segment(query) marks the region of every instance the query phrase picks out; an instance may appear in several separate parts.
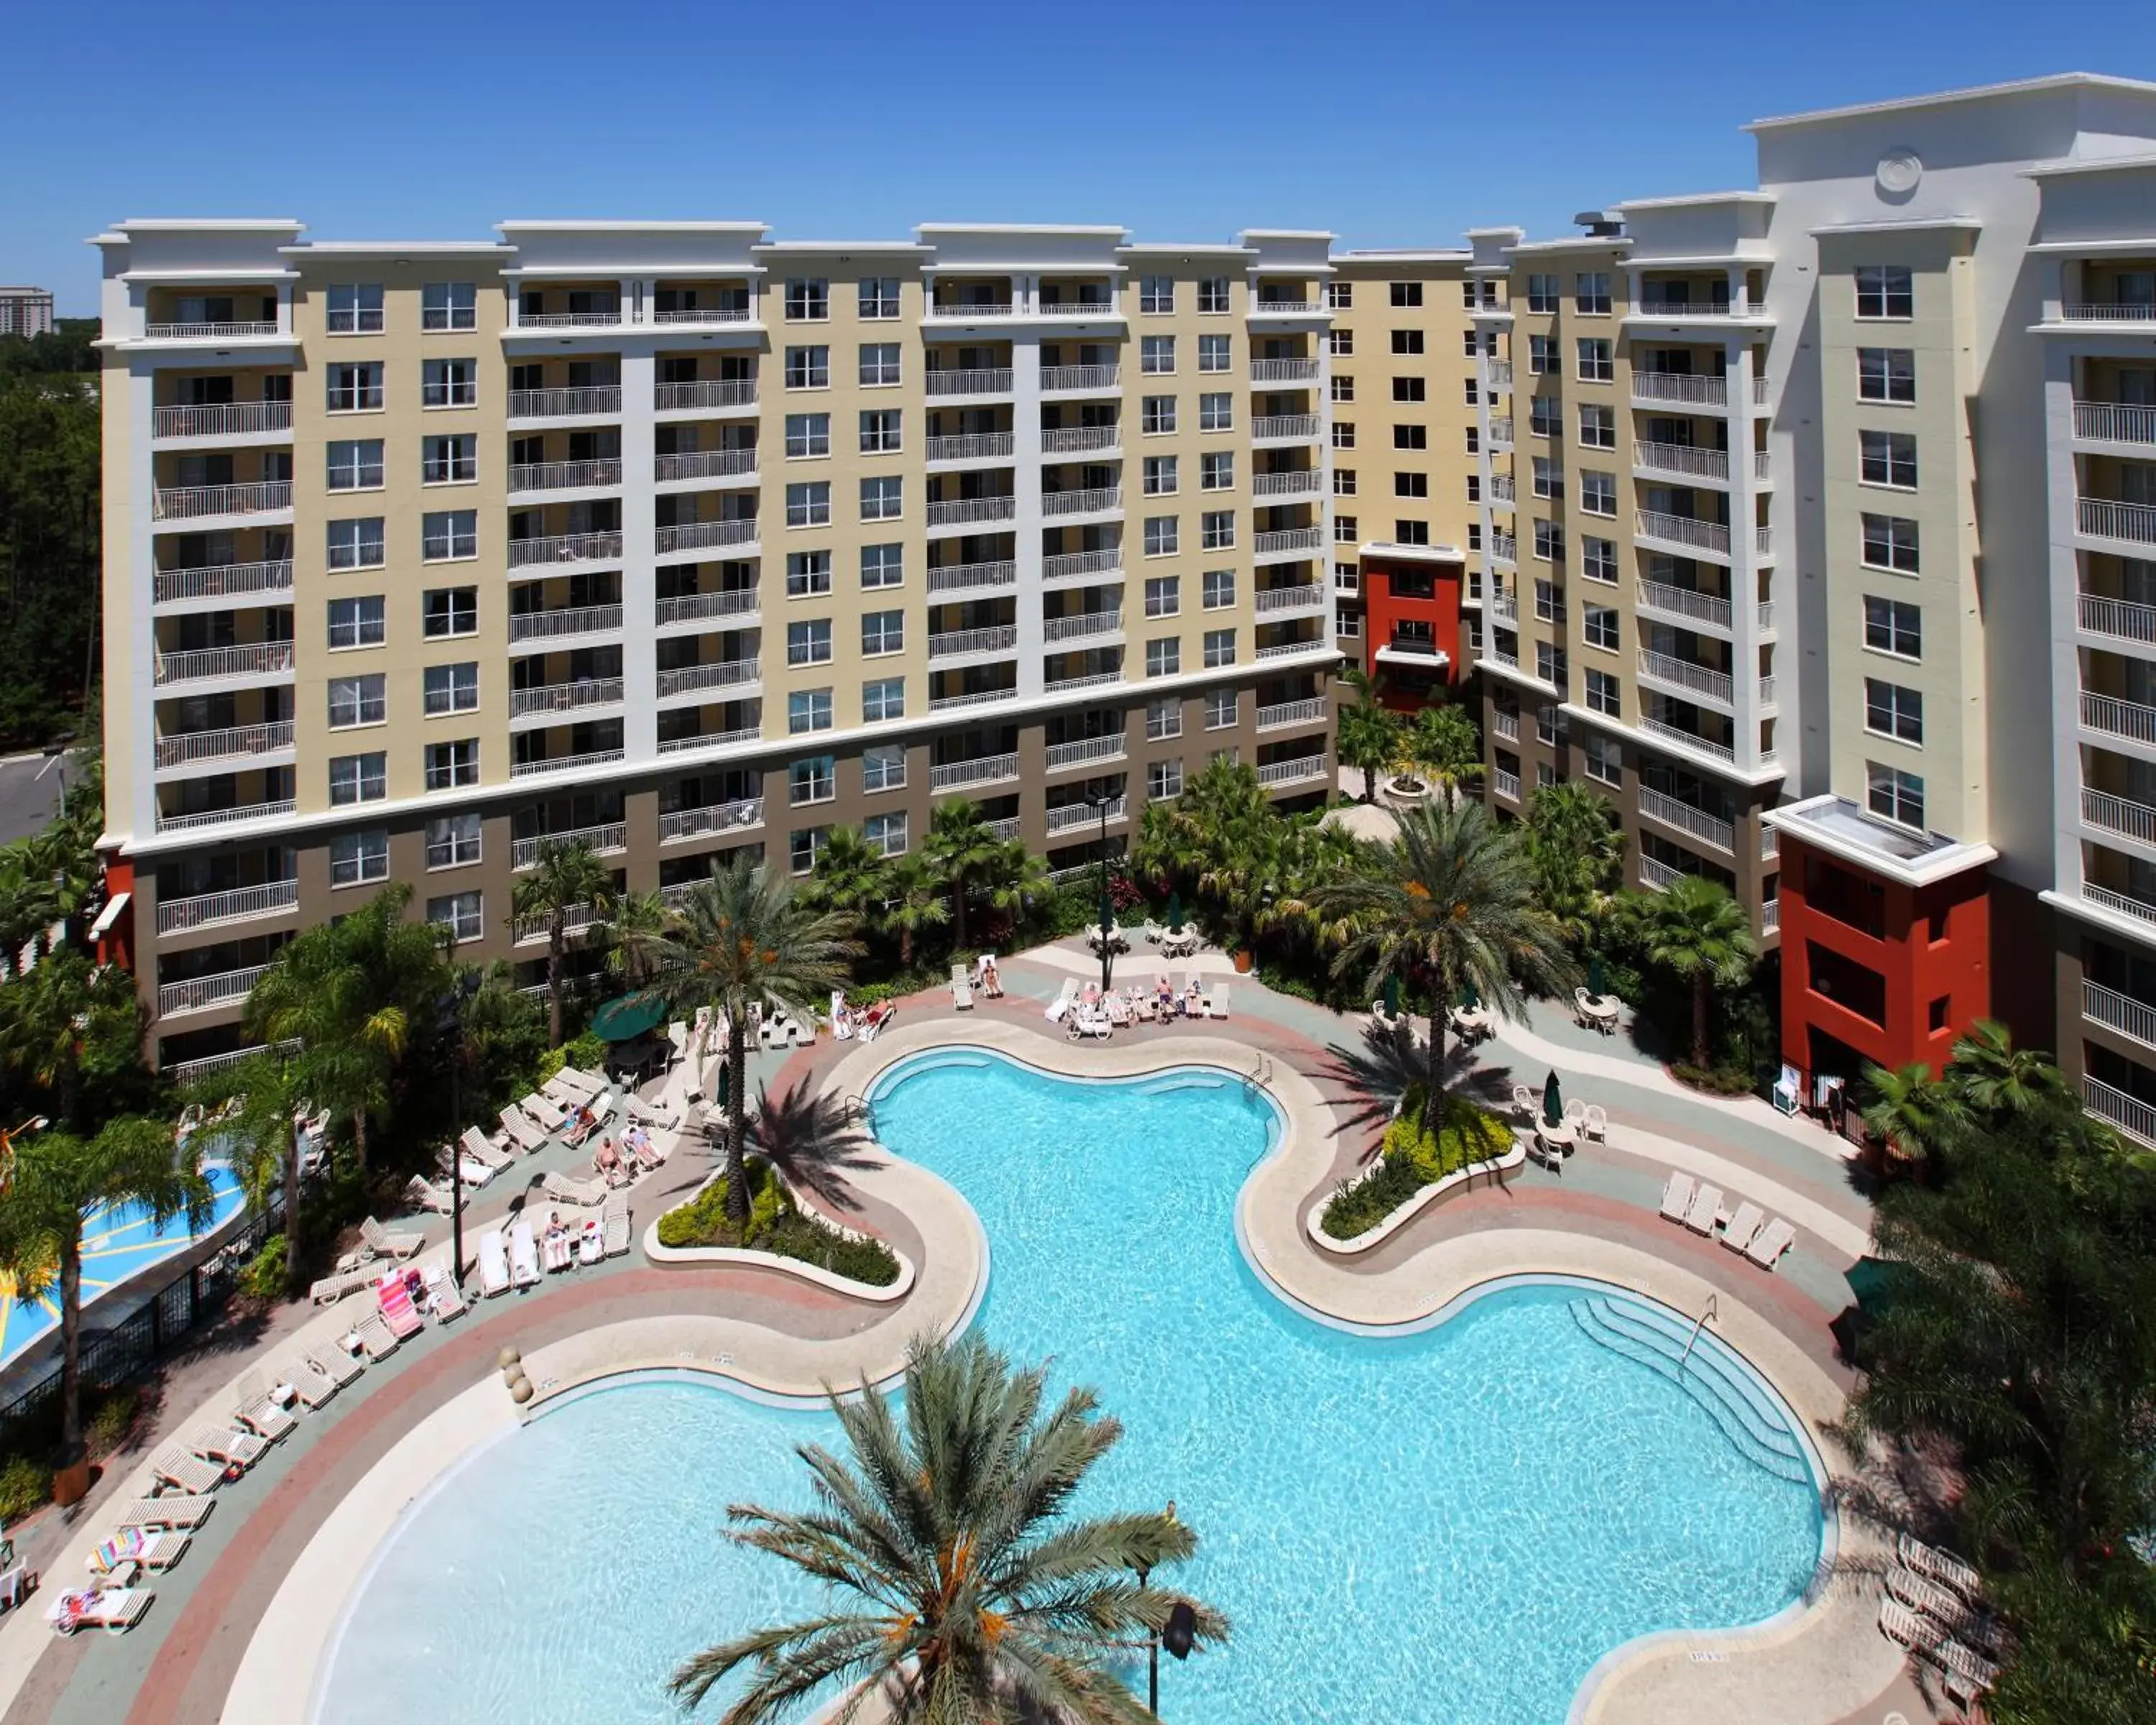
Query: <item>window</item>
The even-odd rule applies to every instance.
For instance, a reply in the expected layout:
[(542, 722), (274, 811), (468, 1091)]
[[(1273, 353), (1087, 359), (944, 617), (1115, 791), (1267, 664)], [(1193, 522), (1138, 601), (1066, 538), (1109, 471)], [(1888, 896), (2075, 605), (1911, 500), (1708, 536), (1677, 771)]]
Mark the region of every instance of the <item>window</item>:
[(425, 918), (429, 924), (440, 926), (449, 930), (452, 942), (459, 943), (480, 939), (483, 932), (483, 896), (479, 891), (474, 890), (428, 899)]
[(864, 321), (896, 320), (901, 316), (900, 290), (898, 280), (895, 278), (868, 278), (860, 281), (858, 290), (858, 316)]
[(1425, 498), (1429, 495), (1429, 482), (1427, 475), (1409, 473), (1395, 473), (1394, 477), (1394, 494), (1396, 497)]
[(830, 484), (827, 481), (792, 483), (786, 486), (787, 524), (788, 527), (828, 526), (831, 521)]
[(357, 676), (331, 678), (327, 685), (328, 725), (334, 731), (386, 722), (386, 676), (381, 672)]
[(1866, 679), (1866, 730), (1916, 746), (1922, 744), (1922, 698), (1920, 691), (1876, 679)]
[(1327, 352), (1335, 357), (1353, 357), (1353, 330), (1338, 327), (1326, 333)]
[(1143, 525), (1144, 554), (1149, 557), (1176, 554), (1179, 548), (1179, 518), (1173, 515), (1146, 517)]
[(1589, 645), (1614, 652), (1621, 649), (1620, 616), (1616, 608), (1591, 603), (1583, 605), (1583, 627), (1585, 641)]
[(423, 635), (431, 639), (475, 634), (478, 629), (476, 588), (469, 587), (427, 590), (423, 594)]
[(1611, 294), (1611, 275), (1605, 272), (1578, 273), (1575, 278), (1575, 311), (1581, 315), (1609, 315), (1612, 310)]
[(1224, 334), (1207, 334), (1198, 337), (1198, 368), (1200, 372), (1227, 372), (1232, 368), (1232, 337)]
[(788, 733), (798, 736), (831, 729), (834, 723), (832, 691), (828, 688), (791, 691), (788, 697)]
[(863, 387), (884, 387), (898, 385), (901, 381), (901, 346), (895, 343), (861, 344), (859, 353), (859, 382)]
[(1175, 338), (1172, 336), (1146, 336), (1142, 338), (1141, 371), (1147, 374), (1171, 374), (1175, 369)]
[(829, 316), (829, 284), (827, 280), (795, 278), (786, 280), (784, 291), (784, 316), (788, 321), (826, 321)]
[(1143, 494), (1151, 496), (1173, 495), (1178, 488), (1177, 457), (1172, 456), (1147, 456), (1142, 462)]
[(1228, 393), (1208, 393), (1199, 396), (1199, 429), (1203, 432), (1225, 432), (1234, 429), (1233, 395)]
[(1329, 380), (1329, 395), (1331, 401), (1336, 403), (1353, 403), (1355, 399), (1354, 380), (1351, 375), (1335, 374)]
[(1178, 758), (1149, 762), (1147, 768), (1147, 793), (1149, 800), (1158, 802), (1175, 798), (1182, 793), (1183, 781), (1182, 760)]
[[(1473, 378), (1463, 380), (1464, 401), (1466, 405), (1471, 407), (1477, 405), (1480, 400), (1477, 385)], [(1495, 404), (1496, 396), (1494, 390), (1490, 398), (1491, 404)]]
[(830, 416), (827, 413), (788, 414), (785, 418), (785, 450), (788, 459), (828, 457), (830, 453), (829, 437)]
[(1232, 665), (1236, 662), (1235, 629), (1228, 629), (1205, 632), (1203, 641), (1204, 664), (1206, 668), (1217, 668)]
[(1864, 598), (1866, 648), (1913, 660), (1922, 658), (1921, 610), (1916, 604), (1868, 595)]
[(1336, 467), (1333, 475), (1333, 495), (1337, 496), (1353, 496), (1358, 494), (1358, 474), (1356, 470)]
[(1584, 469), (1581, 473), (1580, 507), (1587, 513), (1614, 518), (1618, 510), (1617, 480), (1614, 473)]
[(1419, 403), (1427, 399), (1426, 387), (1424, 379), (1408, 377), (1396, 377), (1392, 380), (1392, 398), (1396, 402)]
[(872, 723), (898, 720), (905, 716), (904, 680), (901, 677), (865, 681), (862, 689), (862, 714), (864, 723)]
[(1584, 404), (1579, 408), (1579, 441), (1584, 448), (1614, 449), (1616, 441), (1616, 423), (1614, 409), (1606, 406)]
[(1207, 571), (1201, 576), (1203, 608), (1209, 610), (1232, 607), (1235, 602), (1235, 575), (1233, 570)]
[(384, 599), (380, 595), (331, 600), (328, 603), (328, 645), (331, 651), (382, 645), (386, 637)]
[(903, 551), (901, 543), (886, 543), (864, 547), (861, 552), (860, 583), (864, 590), (896, 588), (903, 583)]
[(423, 515), (422, 560), (434, 562), (474, 558), (478, 555), (476, 511), (428, 512)]
[(899, 653), (904, 649), (904, 614), (901, 609), (864, 613), (861, 620), (862, 653), (867, 656)]
[(1173, 576), (1147, 578), (1144, 584), (1145, 615), (1148, 618), (1172, 617), (1179, 614), (1179, 578)]
[(1623, 783), (1621, 747), (1615, 739), (1589, 733), (1584, 740), (1585, 768), (1588, 776), (1606, 784), (1615, 786)]
[(378, 489), (383, 485), (383, 444), (380, 439), (366, 440), (336, 440), (328, 443), (326, 456), (327, 488), (332, 491)]
[(1614, 380), (1614, 347), (1610, 340), (1601, 338), (1579, 338), (1576, 344), (1578, 377), (1584, 381), (1608, 382)]
[(1202, 278), (1198, 285), (1198, 311), (1204, 314), (1224, 314), (1230, 311), (1230, 285), (1229, 277)]
[(1393, 427), (1393, 445), (1397, 450), (1423, 450), (1428, 448), (1427, 427), (1420, 424), (1397, 424)]
[(1164, 637), (1148, 640), (1146, 644), (1146, 675), (1151, 678), (1176, 675), (1180, 670), (1180, 642), (1177, 637)]
[(1175, 433), (1177, 428), (1176, 397), (1150, 395), (1142, 398), (1141, 415), (1141, 428), (1142, 434), (1165, 434)]
[(789, 837), (789, 862), (792, 871), (797, 875), (810, 874), (828, 843), (829, 829), (824, 827), (793, 829)]
[(1480, 352), (1476, 331), (1471, 329), (1462, 330), (1463, 343), (1463, 356), (1471, 359), (1477, 357)]
[(1537, 395), (1530, 399), (1530, 431), (1535, 436), (1553, 439), (1561, 437), (1563, 430), (1561, 404), (1556, 398)]
[(1907, 320), (1913, 316), (1912, 271), (1906, 266), (1874, 265), (1857, 267), (1855, 271), (1856, 316), (1860, 320)]
[(1238, 723), (1240, 713), (1240, 696), (1236, 691), (1229, 689), (1208, 691), (1204, 696), (1205, 728), (1209, 731), (1232, 727)]
[(829, 800), (835, 795), (834, 757), (825, 755), (794, 761), (788, 768), (789, 803), (796, 806)]
[(860, 413), (860, 448), (863, 454), (896, 453), (901, 449), (901, 414), (895, 410), (865, 410)]
[(784, 352), (783, 371), (784, 387), (788, 389), (826, 388), (829, 384), (829, 347), (824, 346), (788, 347)]
[(1912, 434), (1864, 430), (1860, 432), (1861, 456), (1860, 470), (1863, 483), (1914, 490), (1917, 483), (1916, 439)]
[(379, 362), (330, 365), (326, 370), (326, 411), (340, 413), (381, 409), (383, 406), (382, 365)]
[(1858, 349), (1859, 398), (1868, 401), (1907, 403), (1915, 400), (1913, 350), (1866, 347)]
[(429, 408), (461, 408), (477, 404), (476, 361), (470, 359), (427, 360), (423, 365), (423, 407)]
[(1362, 634), (1360, 614), (1344, 607), (1337, 608), (1335, 621), (1337, 635), (1351, 638), (1358, 637)]
[(431, 870), (475, 864), (481, 860), (482, 830), (481, 816), (474, 811), (431, 819), (425, 828), (426, 866)]
[(798, 666), (829, 662), (832, 656), (832, 625), (828, 619), (789, 623), (787, 627), (788, 665)]
[(470, 434), (426, 437), (422, 443), (422, 480), (425, 484), (459, 484), (473, 482), (477, 477), (476, 436)]
[(1171, 276), (1154, 275), (1143, 277), (1141, 284), (1140, 312), (1146, 315), (1168, 315), (1173, 313), (1174, 307), (1174, 282)]
[(1593, 669), (1587, 669), (1584, 675), (1585, 703), (1591, 711), (1614, 718), (1621, 717), (1621, 685), (1618, 676)]
[(334, 334), (380, 333), (383, 328), (383, 289), (378, 285), (331, 285), (327, 290), (327, 332)]
[(460, 663), (425, 667), (423, 673), (424, 711), (428, 716), (475, 711), (480, 704), (479, 668), (477, 663)]
[(382, 517), (333, 520), (327, 523), (327, 564), (331, 570), (377, 567), (384, 562), (384, 521)]
[(1531, 274), (1527, 280), (1528, 309), (1531, 313), (1552, 313), (1558, 311), (1560, 293), (1559, 279), (1555, 274)]
[(904, 788), (906, 783), (906, 752), (903, 745), (882, 745), (866, 748), (862, 754), (864, 788), (866, 792), (881, 792)]
[(477, 786), (479, 780), (479, 742), (475, 738), (429, 745), (424, 750), (424, 787), (429, 793)]
[(370, 829), (360, 832), (333, 835), (330, 847), (332, 886), (346, 886), (388, 878), (389, 865), (388, 834), (386, 829)]
[(1867, 566), (1914, 574), (1918, 572), (1918, 526), (1914, 521), (1866, 513), (1862, 516), (1862, 561)]
[[(1548, 641), (1538, 641), (1536, 644), (1537, 676), (1543, 681), (1562, 691), (1568, 686), (1568, 663), (1565, 650)], [(1554, 737), (1544, 737), (1543, 741), (1553, 741)]]
[(1562, 624), (1565, 616), (1565, 606), (1556, 582), (1537, 578), (1533, 583), (1534, 614), (1538, 620)]
[(860, 481), (860, 518), (865, 521), (895, 520), (901, 516), (903, 480), (894, 475), (865, 479)]
[(1466, 499), (1470, 503), (1479, 503), (1481, 500), (1480, 476), (1476, 475), (1468, 475), (1465, 476)]
[(1182, 704), (1178, 699), (1168, 698), (1148, 702), (1147, 708), (1147, 737), (1148, 741), (1168, 740), (1182, 735)]
[(1925, 824), (1923, 778), (1879, 763), (1867, 762), (1867, 805), (1871, 812), (1890, 821), (1922, 830)]
[(1562, 526), (1548, 521), (1537, 520), (1533, 524), (1534, 555), (1539, 560), (1561, 563), (1564, 555), (1564, 538)]
[(798, 598), (829, 593), (831, 590), (831, 554), (828, 552), (793, 552), (787, 556), (786, 590), (788, 598)]
[(1356, 446), (1356, 429), (1353, 422), (1336, 421), (1332, 427), (1331, 446), (1336, 449), (1353, 449)]
[(1541, 375), (1555, 374), (1561, 371), (1558, 342), (1555, 337), (1534, 335), (1529, 336), (1528, 372), (1532, 374)]
[(885, 857), (902, 855), (908, 848), (908, 819), (906, 811), (893, 811), (865, 817), (862, 824), (863, 839), (867, 848)]
[(378, 752), (331, 757), (327, 764), (331, 804), (339, 806), (383, 799), (386, 796), (386, 754)]
[(1549, 458), (1534, 457), (1532, 460), (1532, 492), (1535, 497), (1546, 499), (1562, 499), (1564, 492), (1563, 464)]
[(1394, 307), (1419, 308), (1424, 305), (1423, 283), (1416, 282), (1394, 282), (1389, 284), (1390, 305)]
[(1335, 514), (1333, 539), (1338, 543), (1353, 543), (1358, 537), (1358, 517), (1351, 515)]
[(1582, 536), (1582, 572), (1586, 578), (1614, 583), (1618, 580), (1618, 562), (1617, 547), (1614, 542), (1589, 536)]
[(476, 328), (476, 285), (472, 283), (426, 283), (422, 288), (422, 329), (426, 331), (470, 331)]
[(1232, 511), (1205, 511), (1201, 516), (1201, 547), (1206, 550), (1231, 549), (1236, 543), (1235, 517)]
[(1200, 489), (1207, 491), (1230, 490), (1235, 487), (1235, 455), (1230, 452), (1222, 451), (1200, 454)]
[(1425, 352), (1424, 332), (1419, 330), (1394, 330), (1390, 332), (1391, 351), (1394, 355), (1405, 357), (1419, 356)]
[(1396, 519), (1394, 526), (1394, 542), (1402, 545), (1428, 545), (1430, 542), (1430, 525), (1426, 521)]

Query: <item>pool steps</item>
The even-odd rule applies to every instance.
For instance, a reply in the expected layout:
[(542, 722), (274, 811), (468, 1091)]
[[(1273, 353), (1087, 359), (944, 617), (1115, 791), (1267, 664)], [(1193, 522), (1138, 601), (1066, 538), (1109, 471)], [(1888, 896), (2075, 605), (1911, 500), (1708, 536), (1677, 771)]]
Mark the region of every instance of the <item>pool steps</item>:
[(1692, 1333), (1691, 1321), (1649, 1307), (1604, 1296), (1590, 1296), (1568, 1302), (1580, 1330), (1596, 1343), (1654, 1372), (1681, 1389), (1707, 1412), (1742, 1455), (1768, 1472), (1792, 1483), (1810, 1486), (1815, 1482), (1800, 1440), (1788, 1427), (1786, 1417), (1744, 1368), (1731, 1363), (1719, 1345), (1704, 1335), (1685, 1358)]

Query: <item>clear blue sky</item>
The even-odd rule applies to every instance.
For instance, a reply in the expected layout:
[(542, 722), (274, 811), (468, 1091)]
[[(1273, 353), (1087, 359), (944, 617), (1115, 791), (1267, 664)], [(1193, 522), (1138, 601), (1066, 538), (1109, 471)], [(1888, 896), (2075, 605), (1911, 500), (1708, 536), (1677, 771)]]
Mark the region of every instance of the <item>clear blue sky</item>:
[(272, 5), (20, 3), (10, 15), (0, 67), (0, 280), (53, 286), (67, 315), (95, 311), (95, 256), (80, 240), (126, 216), (294, 216), (317, 239), (484, 237), (503, 218), (757, 218), (788, 238), (901, 237), (918, 220), (1116, 221), (1147, 239), (1224, 238), (1242, 226), (1330, 227), (1350, 244), (1451, 244), (1467, 225), (1502, 221), (1561, 232), (1573, 211), (1613, 200), (1750, 184), (1753, 157), (1740, 124), (1762, 116), (2076, 69), (2156, 79), (2156, 3), (2093, 0), (2061, 8), (1989, 0), (1770, 0), (1669, 8), (1632, 0), (1394, 3), (1394, 0), (1031, 4), (649, 4), (642, 0)]

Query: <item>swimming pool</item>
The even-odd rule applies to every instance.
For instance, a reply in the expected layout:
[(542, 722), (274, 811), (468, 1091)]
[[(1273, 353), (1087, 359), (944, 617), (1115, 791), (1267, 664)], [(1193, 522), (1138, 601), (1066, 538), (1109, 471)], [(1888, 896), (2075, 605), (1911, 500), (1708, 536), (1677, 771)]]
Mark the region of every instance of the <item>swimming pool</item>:
[[(1191, 1068), (1117, 1084), (1064, 1081), (975, 1050), (919, 1056), (893, 1068), (870, 1093), (878, 1137), (952, 1181), (980, 1213), (995, 1259), (978, 1326), (1018, 1359), (1053, 1356), (1055, 1382), (1092, 1384), (1127, 1434), (1087, 1485), (1089, 1504), (1125, 1508), (1173, 1499), (1201, 1536), (1201, 1556), (1178, 1579), (1230, 1614), (1235, 1640), (1163, 1671), (1163, 1712), (1212, 1725), (1522, 1724), (1558, 1721), (1599, 1657), (1642, 1633), (1757, 1622), (1797, 1599), (1821, 1554), (1822, 1526), (1808, 1449), (1771, 1391), (1710, 1336), (1680, 1389), (1669, 1369), (1687, 1327), (1669, 1312), (1600, 1285), (1548, 1282), (1498, 1286), (1419, 1334), (1368, 1337), (1312, 1322), (1282, 1305), (1250, 1272), (1233, 1237), (1235, 1193), (1279, 1127), (1270, 1101), (1227, 1073)], [(435, 1717), (511, 1720), (542, 1697), (560, 1717), (624, 1724), (679, 1718), (660, 1686), (676, 1661), (700, 1646), (817, 1602), (777, 1563), (721, 1539), (727, 1502), (806, 1501), (794, 1442), (830, 1435), (827, 1416), (762, 1407), (701, 1383), (631, 1379), (567, 1402), (471, 1461), (402, 1518), (356, 1603), (317, 1697), (326, 1725)]]
[[(228, 1163), (206, 1163), (203, 1170), (212, 1188), (213, 1204), (208, 1224), (198, 1233), (190, 1232), (184, 1213), (157, 1227), (146, 1209), (136, 1204), (101, 1210), (85, 1225), (81, 1295), (86, 1314), (97, 1297), (218, 1230), (240, 1211), (244, 1198)], [(13, 1360), (23, 1350), (55, 1328), (59, 1322), (59, 1296), (56, 1285), (31, 1300), (18, 1299), (12, 1278), (0, 1274), (0, 1366)]]

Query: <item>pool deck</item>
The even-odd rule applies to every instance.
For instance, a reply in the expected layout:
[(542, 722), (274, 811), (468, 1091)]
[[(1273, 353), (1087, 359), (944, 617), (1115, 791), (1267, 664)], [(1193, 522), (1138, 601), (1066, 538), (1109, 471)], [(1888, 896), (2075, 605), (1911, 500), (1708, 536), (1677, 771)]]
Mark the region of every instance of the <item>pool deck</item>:
[[(0, 1714), (25, 1725), (305, 1721), (326, 1650), (382, 1538), (413, 1499), (521, 1418), (494, 1365), (501, 1346), (518, 1346), (542, 1402), (595, 1378), (640, 1368), (691, 1368), (784, 1396), (892, 1374), (911, 1335), (968, 1322), (983, 1283), (988, 1246), (968, 1205), (926, 1171), (880, 1156), (852, 1176), (860, 1205), (842, 1219), (886, 1237), (919, 1266), (920, 1280), (901, 1301), (879, 1307), (761, 1266), (660, 1267), (629, 1256), (552, 1277), (529, 1293), (483, 1302), (446, 1329), (431, 1326), (300, 1425), (223, 1499), (182, 1564), (149, 1580), (158, 1598), (144, 1624), (126, 1636), (54, 1637), (39, 1620), (48, 1592), (79, 1575), (115, 1495), (146, 1496), (146, 1455), (231, 1404), (232, 1380), (303, 1345), (329, 1347), (352, 1323), (351, 1307), (274, 1316), (270, 1339), (173, 1372), (155, 1434), (108, 1464), (90, 1500), (66, 1517), (50, 1511), (23, 1530), (28, 1559), (53, 1577), (25, 1612), (0, 1621)], [(1776, 1384), (1836, 1473), (1861, 1472), (1826, 1433), (1850, 1384), (1827, 1325), (1850, 1301), (1843, 1275), (1868, 1240), (1868, 1204), (1836, 1139), (1758, 1104), (1697, 1096), (1616, 1040), (1577, 1029), (1553, 1004), (1482, 1046), (1478, 1065), (1491, 1082), (1539, 1084), (1546, 1070), (1609, 1113), (1609, 1144), (1588, 1146), (1557, 1174), (1536, 1167), (1430, 1208), (1378, 1249), (1351, 1260), (1321, 1252), (1306, 1238), (1304, 1219), (1374, 1147), (1343, 1057), (1360, 1047), (1360, 1024), (1236, 977), (1229, 1021), (1132, 1029), (1104, 1045), (1070, 1045), (1041, 1014), (1065, 975), (1096, 973), (1097, 959), (1068, 942), (1004, 961), (1007, 997), (958, 1014), (941, 990), (906, 1000), (896, 1025), (870, 1045), (823, 1040), (789, 1056), (755, 1055), (752, 1080), (857, 1096), (907, 1054), (952, 1045), (993, 1047), (1055, 1071), (1116, 1076), (1194, 1062), (1265, 1076), (1290, 1128), (1240, 1194), (1237, 1224), (1253, 1266), (1286, 1298), (1333, 1317), (1380, 1327), (1414, 1322), (1492, 1277), (1539, 1269), (1605, 1279), (1691, 1312), (1715, 1296), (1718, 1332)], [(1744, 1717), (1794, 1725), (1874, 1725), (1891, 1709), (1917, 1721), (1954, 1716), (1907, 1676), (1902, 1656), (1875, 1629), (1881, 1564), (1876, 1535), (1840, 1514), (1837, 1563), (1807, 1605), (1754, 1630), (1655, 1638), (1617, 1651), (1597, 1669), (1572, 1710), (1582, 1725), (1706, 1725)], [(1679, 1166), (1797, 1224), (1799, 1245), (1773, 1274), (1656, 1216), (1663, 1178)], [(638, 1229), (699, 1184), (711, 1163), (688, 1147), (634, 1193)], [(526, 1195), (498, 1182), (467, 1208), (467, 1243)], [(576, 1158), (557, 1149), (532, 1158), (520, 1180)], [(1203, 953), (1193, 967), (1210, 978), (1232, 971), (1222, 954)], [(427, 1218), (430, 1245), (444, 1259), (445, 1223)], [(1142, 954), (1124, 972), (1149, 977), (1158, 963)]]

